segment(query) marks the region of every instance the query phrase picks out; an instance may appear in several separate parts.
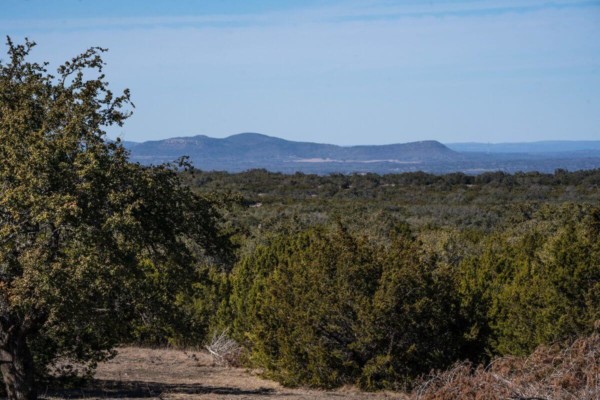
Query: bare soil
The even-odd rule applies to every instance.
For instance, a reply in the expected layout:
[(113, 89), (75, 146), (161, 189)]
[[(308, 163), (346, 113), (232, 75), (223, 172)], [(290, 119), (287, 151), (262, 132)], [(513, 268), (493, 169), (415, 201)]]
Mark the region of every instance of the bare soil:
[(292, 399), (296, 400), (313, 399), (407, 399), (406, 395), (392, 392), (366, 393), (352, 387), (346, 387), (333, 391), (285, 388), (275, 382), (261, 378), (256, 372), (241, 368), (222, 367), (215, 365), (212, 358), (208, 353), (200, 351), (186, 351), (167, 349), (153, 349), (127, 347), (119, 349), (119, 353), (114, 359), (99, 365), (93, 381), (85, 388), (74, 390), (64, 390), (57, 392), (39, 393), (46, 398), (106, 399), (110, 398), (133, 399), (241, 399)]

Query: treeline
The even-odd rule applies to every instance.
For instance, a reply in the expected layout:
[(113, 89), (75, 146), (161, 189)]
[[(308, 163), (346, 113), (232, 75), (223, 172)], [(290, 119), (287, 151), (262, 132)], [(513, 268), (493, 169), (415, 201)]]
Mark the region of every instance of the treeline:
[(420, 172), (391, 175), (334, 175), (324, 176), (300, 174), (286, 175), (259, 170), (253, 170), (245, 173), (233, 174), (221, 172), (196, 172), (187, 176), (187, 180), (200, 194), (219, 193), (223, 196), (240, 199), (242, 208), (228, 214), (228, 220), (243, 230), (253, 230), (260, 225), (262, 231), (252, 236), (262, 236), (264, 232), (278, 229), (283, 218), (308, 227), (316, 224), (331, 222), (331, 218), (348, 219), (348, 224), (355, 225), (357, 221), (368, 221), (367, 227), (381, 224), (371, 220), (382, 213), (382, 219), (398, 219), (409, 223), (413, 229), (436, 227), (493, 231), (500, 227), (510, 225), (514, 219), (523, 219), (541, 207), (565, 203), (584, 204), (600, 204), (600, 170), (569, 172), (558, 170), (555, 174), (523, 173), (512, 175), (500, 172), (487, 173), (473, 176), (463, 174), (433, 175)]
[[(466, 185), (474, 185), (481, 189), (499, 188), (524, 190), (533, 186), (552, 187), (579, 187), (585, 190), (600, 185), (600, 169), (569, 172), (560, 169), (551, 174), (536, 172), (522, 172), (511, 174), (499, 171), (470, 175), (459, 172), (441, 175), (420, 172), (380, 175), (372, 173), (353, 174), (349, 175), (342, 174), (318, 175), (301, 173), (285, 174), (258, 169), (240, 173), (193, 171), (188, 177), (188, 182), (199, 187), (222, 190), (230, 190), (250, 195), (258, 194), (299, 198), (304, 198), (316, 195), (343, 197), (377, 196), (381, 192), (391, 194), (402, 192), (402, 187), (425, 187), (437, 190), (447, 190)], [(363, 192), (366, 188), (370, 192)]]
[[(238, 249), (238, 261), (229, 268), (206, 267), (190, 293), (178, 296), (179, 326), (162, 325), (154, 340), (186, 344), (209, 339), (211, 333), (225, 331), (245, 349), (243, 361), (284, 384), (334, 387), (350, 383), (366, 389), (405, 389), (432, 369), (443, 369), (462, 359), (484, 364), (497, 355), (527, 355), (541, 344), (562, 343), (592, 332), (595, 321), (600, 320), (600, 171), (558, 172), (552, 175), (532, 173), (512, 175), (497, 173), (474, 176), (458, 174), (439, 176), (425, 174), (329, 176), (271, 174), (261, 170), (238, 174), (196, 172), (186, 177), (198, 191), (225, 200), (221, 203)], [(536, 184), (544, 196), (533, 201), (524, 200)], [(479, 186), (471, 201), (457, 195), (473, 188)], [(348, 190), (365, 188), (358, 197), (348, 196)], [(382, 191), (390, 195), (381, 202), (378, 197)]]

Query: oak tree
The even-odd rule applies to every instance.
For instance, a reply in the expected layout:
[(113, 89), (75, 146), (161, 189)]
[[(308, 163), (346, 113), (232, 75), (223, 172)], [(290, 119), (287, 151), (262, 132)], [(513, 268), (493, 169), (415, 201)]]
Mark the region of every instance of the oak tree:
[(119, 140), (107, 140), (105, 129), (112, 125), (122, 126), (133, 108), (128, 89), (119, 95), (112, 94), (103, 74), (102, 48), (91, 48), (59, 67), (55, 76), (47, 71), (47, 64), (28, 61), (35, 42), (16, 43), (7, 38), (8, 58), (0, 61), (0, 370), (10, 399), (36, 399), (35, 378), (58, 360), (78, 360), (90, 366), (111, 354), (111, 349), (130, 333), (131, 321), (143, 321), (161, 312), (152, 309), (173, 297), (193, 274), (200, 259), (226, 257), (228, 238), (219, 228), (220, 216), (212, 202), (195, 194), (181, 182), (176, 167), (167, 165), (145, 167), (129, 161), (128, 153)]

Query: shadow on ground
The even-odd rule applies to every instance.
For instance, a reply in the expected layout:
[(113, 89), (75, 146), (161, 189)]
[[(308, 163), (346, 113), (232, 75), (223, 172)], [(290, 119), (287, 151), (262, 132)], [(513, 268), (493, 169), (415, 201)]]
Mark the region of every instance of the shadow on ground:
[(198, 384), (169, 384), (153, 382), (133, 381), (99, 380), (93, 380), (89, 384), (82, 388), (67, 390), (55, 390), (49, 389), (45, 392), (39, 393), (43, 397), (56, 397), (72, 399), (95, 398), (155, 398), (167, 393), (172, 394), (214, 394), (234, 396), (237, 395), (268, 395), (275, 394), (274, 390), (269, 388), (261, 388), (253, 390), (241, 389), (233, 387), (227, 387), (209, 386)]

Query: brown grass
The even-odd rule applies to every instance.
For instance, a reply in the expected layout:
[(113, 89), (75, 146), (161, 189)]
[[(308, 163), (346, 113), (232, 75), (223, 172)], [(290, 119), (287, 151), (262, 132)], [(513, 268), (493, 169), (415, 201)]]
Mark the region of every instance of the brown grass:
[(99, 365), (93, 381), (84, 389), (54, 391), (42, 389), (40, 394), (46, 398), (64, 398), (97, 399), (115, 398), (136, 399), (291, 399), (299, 400), (310, 399), (397, 399), (406, 400), (408, 396), (398, 393), (365, 393), (351, 387), (345, 387), (335, 391), (324, 391), (305, 389), (293, 389), (285, 388), (275, 382), (260, 378), (257, 371), (250, 371), (242, 368), (220, 367), (206, 351), (184, 351), (168, 349), (152, 349), (127, 347), (118, 349), (118, 354), (113, 360)]
[(330, 399), (471, 400), (600, 400), (600, 334), (577, 340), (566, 349), (555, 346), (538, 348), (530, 357), (499, 357), (487, 367), (474, 368), (468, 363), (458, 363), (450, 370), (432, 375), (413, 391), (410, 396), (400, 393), (364, 393), (353, 387), (345, 387), (335, 391), (284, 388), (275, 382), (260, 378), (257, 371), (220, 366), (207, 351), (184, 351), (168, 349), (121, 348), (116, 358), (99, 366), (94, 379), (86, 388), (74, 390), (46, 391), (39, 394), (46, 398), (104, 399), (109, 398), (140, 399), (313, 399), (317, 400)]
[(469, 363), (460, 363), (450, 370), (432, 376), (412, 393), (411, 400), (452, 400), (456, 399), (475, 400), (515, 399), (522, 400), (600, 400), (600, 335), (596, 334), (587, 338), (578, 339), (569, 347), (562, 349), (557, 346), (541, 347), (528, 357), (499, 357), (486, 368), (479, 367), (474, 369)]

